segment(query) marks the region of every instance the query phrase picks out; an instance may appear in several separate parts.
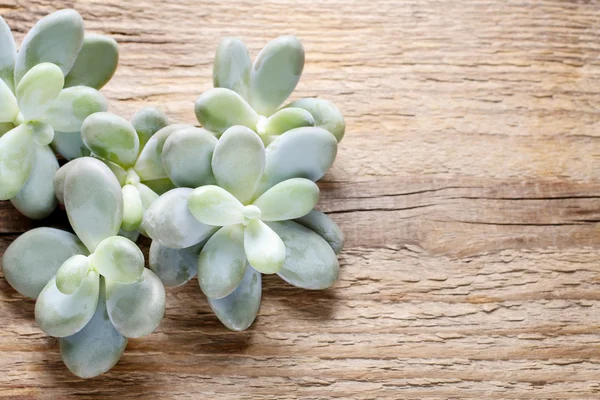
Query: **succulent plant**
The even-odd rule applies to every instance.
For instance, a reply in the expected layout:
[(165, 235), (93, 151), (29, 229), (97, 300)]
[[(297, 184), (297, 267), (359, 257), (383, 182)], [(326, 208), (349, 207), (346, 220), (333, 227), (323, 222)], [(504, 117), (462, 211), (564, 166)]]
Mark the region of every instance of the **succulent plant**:
[(159, 278), (151, 270), (144, 268), (144, 257), (140, 249), (127, 238), (116, 236), (122, 221), (123, 201), (121, 186), (110, 169), (98, 159), (83, 157), (66, 164), (57, 175), (55, 183), (63, 197), (68, 218), (76, 235), (54, 228), (36, 228), (20, 236), (5, 251), (2, 262), (4, 275), (11, 286), (25, 296), (36, 298), (35, 320), (44, 332), (59, 339), (63, 361), (74, 374), (84, 378), (96, 376), (107, 371), (117, 363), (127, 344), (127, 338), (137, 338), (151, 333), (159, 324), (165, 311), (165, 289)]
[(41, 219), (50, 214), (56, 206), (52, 182), (53, 176), (58, 168), (58, 162), (49, 146), (51, 143), (66, 158), (80, 156), (82, 147), (79, 132), (84, 119), (91, 113), (107, 110), (107, 101), (97, 90), (109, 81), (115, 71), (118, 60), (118, 52), (116, 42), (110, 38), (98, 35), (84, 35), (83, 19), (75, 10), (61, 10), (42, 18), (26, 35), (18, 52), (10, 28), (0, 16), (0, 121), (0, 200), (10, 200), (19, 211), (30, 218)]
[[(163, 194), (147, 209), (145, 223), (148, 235), (153, 239), (150, 254), (150, 267), (169, 285), (183, 284), (196, 274), (192, 264), (196, 263), (199, 283), (217, 316), (228, 328), (235, 330), (246, 329), (253, 321), (258, 311), (261, 293), (261, 273), (269, 274), (276, 273), (291, 284), (308, 289), (323, 289), (332, 285), (338, 279), (339, 265), (334, 248), (341, 248), (343, 237), (335, 224), (323, 214), (309, 214), (318, 201), (319, 189), (312, 180), (301, 177), (286, 178), (282, 172), (274, 177), (265, 175), (269, 170), (269, 159), (263, 143), (256, 133), (244, 126), (233, 126), (223, 133), (218, 141), (207, 131), (198, 129), (176, 132), (167, 139), (163, 149), (163, 159), (171, 156), (179, 161), (177, 166), (164, 167), (176, 183), (175, 176), (188, 171), (200, 186), (194, 189), (181, 187)], [(311, 176), (320, 178), (324, 172), (318, 164), (312, 166), (315, 173)], [(293, 221), (302, 217), (309, 228)], [(294, 130), (283, 134), (277, 141), (294, 134)], [(322, 130), (336, 145), (336, 141), (330, 133)], [(332, 247), (323, 237), (332, 241)], [(311, 229), (319, 230), (322, 237)]]
[(269, 42), (261, 51), (252, 65), (247, 46), (240, 39), (228, 38), (222, 40), (216, 52), (213, 70), (213, 81), (215, 88), (204, 92), (195, 102), (195, 111), (198, 121), (207, 129), (219, 135), (234, 125), (242, 125), (254, 130), (267, 146), (280, 135), (295, 128), (316, 126), (329, 131), (339, 143), (345, 133), (345, 125), (343, 116), (335, 106), (328, 101), (316, 98), (306, 98), (295, 101), (281, 107), (283, 103), (294, 90), (300, 78), (304, 66), (305, 54), (301, 43), (295, 36), (283, 36)]
[[(139, 229), (144, 232), (142, 224), (144, 212), (153, 201), (158, 198), (158, 194), (174, 187), (164, 171), (160, 158), (156, 159), (157, 145), (176, 129), (185, 125), (170, 125), (167, 116), (156, 108), (147, 107), (135, 114), (130, 122), (123, 118), (114, 114), (105, 112), (94, 113), (84, 120), (81, 130), (81, 136), (84, 144), (92, 156), (104, 162), (114, 174), (122, 187), (123, 206), (122, 234), (134, 240), (138, 237), (135, 232)], [(62, 202), (62, 196), (59, 189), (57, 196)]]

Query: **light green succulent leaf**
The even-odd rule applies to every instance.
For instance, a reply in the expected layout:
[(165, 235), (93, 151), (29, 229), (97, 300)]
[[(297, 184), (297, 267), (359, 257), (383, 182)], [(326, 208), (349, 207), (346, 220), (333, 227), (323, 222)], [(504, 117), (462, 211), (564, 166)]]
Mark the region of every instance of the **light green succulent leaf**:
[(159, 179), (168, 178), (168, 176), (163, 166), (162, 157), (162, 153), (165, 141), (172, 133), (185, 128), (191, 127), (190, 125), (182, 124), (171, 124), (161, 129), (153, 135), (150, 138), (142, 150), (135, 165), (134, 169), (139, 176), (141, 180), (145, 182)]
[(86, 34), (80, 51), (74, 64), (65, 78), (65, 87), (82, 86), (86, 86), (91, 88), (100, 89), (107, 83), (108, 83), (116, 71), (119, 57), (117, 42), (113, 39), (106, 36), (95, 34)]
[(138, 232), (142, 233), (144, 236), (148, 236), (145, 227), (144, 220), (146, 211), (152, 204), (155, 200), (159, 198), (159, 195), (146, 185), (141, 183), (136, 186), (137, 187), (142, 202), (143, 210), (143, 215), (142, 222), (138, 228)]
[(32, 129), (26, 124), (22, 124), (3, 135), (0, 139), (0, 200), (7, 200), (16, 196), (26, 183), (29, 177), (33, 167), (36, 153)]
[(48, 15), (40, 20), (36, 24), (26, 35), (17, 54), (14, 72), (14, 81), (16, 86), (25, 74), (36, 65), (43, 63), (52, 63), (59, 66), (64, 76), (70, 71), (77, 58), (84, 41), (84, 27), (83, 18), (73, 9), (64, 9)]
[(313, 181), (303, 178), (293, 178), (284, 181), (272, 187), (259, 197), (253, 204), (261, 210), (261, 219), (264, 221), (278, 221), (298, 218), (307, 214), (316, 206), (319, 198), (319, 188)]
[(214, 149), (218, 141), (210, 132), (204, 129), (191, 127), (183, 129), (173, 133), (166, 141), (163, 148), (162, 159), (164, 167), (169, 177), (173, 183), (179, 187), (189, 187), (194, 188), (205, 185), (214, 184), (215, 180), (212, 171), (211, 163)]
[(123, 186), (126, 184), (128, 173), (124, 168), (110, 161), (101, 158), (96, 155), (91, 154), (91, 157), (100, 161), (106, 165), (113, 173), (119, 182), (120, 185)]
[(76, 159), (67, 163), (61, 167), (56, 172), (54, 176), (54, 189), (56, 197), (59, 203), (64, 205), (64, 183), (67, 176), (70, 171), (74, 169), (75, 166), (80, 159)]
[(55, 194), (53, 181), (56, 171), (60, 168), (55, 155), (48, 146), (40, 146), (36, 145), (35, 150), (36, 154), (33, 168), (26, 183), (14, 198), (10, 200), (14, 207), (29, 218), (39, 220), (47, 217), (53, 212), (57, 205), (57, 200)]
[(54, 137), (51, 146), (53, 149), (68, 161), (81, 157), (90, 156), (91, 154), (90, 150), (85, 146), (82, 140), (80, 132), (61, 132), (54, 130)]
[(130, 231), (137, 230), (141, 224), (143, 219), (144, 209), (140, 193), (136, 187), (130, 184), (126, 184), (122, 189), (123, 199), (123, 220), (121, 228)]
[(315, 120), (309, 112), (300, 108), (286, 108), (276, 112), (265, 121), (264, 128), (264, 132), (258, 132), (262, 136), (263, 134), (268, 135), (280, 135), (292, 129), (302, 127), (314, 126)]
[(61, 356), (66, 366), (72, 373), (81, 378), (91, 378), (102, 374), (108, 371), (118, 362), (126, 347), (128, 341), (114, 327), (108, 315), (105, 297), (105, 286), (101, 278), (100, 294), (96, 309), (92, 318), (82, 330), (73, 335), (59, 339)]
[(255, 319), (260, 307), (262, 290), (262, 279), (261, 274), (248, 265), (247, 266), (243, 279), (235, 290), (226, 297), (219, 299), (208, 299), (209, 305), (219, 320), (229, 329), (235, 331), (242, 331), (248, 328), (252, 324)]
[(162, 178), (160, 179), (150, 180), (144, 181), (144, 184), (153, 191), (159, 195), (161, 195), (173, 189), (178, 187), (168, 178)]
[(37, 120), (43, 120), (46, 112), (51, 104), (57, 97), (63, 88), (64, 81), (64, 77), (60, 68), (54, 64), (48, 63), (43, 63), (35, 66), (28, 71), (19, 82), (16, 89), (16, 97), (20, 110), (26, 121)]
[(118, 235), (128, 239), (133, 242), (137, 242), (138, 239), (140, 235), (140, 233), (138, 230), (132, 231), (128, 231), (121, 229), (120, 228)]
[(313, 117), (315, 121), (315, 125), (328, 131), (334, 135), (338, 143), (342, 140), (345, 132), (345, 122), (342, 114), (338, 108), (332, 103), (324, 99), (312, 98), (304, 98), (295, 101), (285, 106), (286, 108), (299, 108), (308, 111)]
[(87, 275), (90, 269), (89, 257), (82, 255), (74, 255), (65, 261), (58, 270), (56, 274), (56, 287), (62, 294), (69, 295), (75, 293)]
[(174, 287), (183, 285), (197, 274), (199, 251), (205, 246), (206, 240), (194, 246), (182, 249), (171, 249), (161, 245), (156, 241), (152, 241), (149, 253), (149, 267), (160, 278), (164, 285)]
[(43, 122), (36, 121), (32, 121), (26, 123), (30, 128), (33, 133), (33, 138), (35, 143), (40, 146), (48, 146), (52, 141), (54, 137), (54, 130), (50, 124)]
[(0, 122), (0, 137), (1, 137), (6, 133), (13, 129), (14, 129), (15, 125), (12, 123), (4, 123)]
[[(3, 18), (0, 15), (0, 80), (4, 81), (11, 91), (14, 90), (14, 67), (16, 56), (16, 45), (10, 28)], [(0, 104), (4, 104), (1, 100)]]
[(85, 119), (92, 114), (99, 112), (105, 112), (108, 106), (105, 97), (98, 91), (90, 87), (82, 86), (76, 86), (62, 90), (56, 99), (52, 102), (43, 119), (47, 122), (52, 125), (54, 129), (65, 132), (79, 132)]
[(225, 38), (222, 39), (216, 52), (213, 67), (213, 81), (214, 87), (227, 88), (236, 92), (248, 102), (249, 94), (251, 63), (249, 52), (245, 44), (240, 40), (236, 38)]
[(121, 236), (115, 236), (104, 239), (98, 246), (95, 251), (90, 257), (92, 267), (110, 282), (113, 283), (130, 284), (140, 279), (144, 270), (144, 257), (139, 247), (133, 241)]
[(148, 140), (156, 133), (169, 125), (169, 119), (160, 109), (152, 107), (145, 107), (136, 113), (132, 118), (131, 122), (135, 129), (139, 137), (140, 143), (140, 148), (143, 149)]
[(232, 194), (243, 204), (247, 204), (252, 198), (262, 177), (265, 166), (265, 147), (256, 133), (249, 129), (241, 126), (234, 126), (226, 131), (219, 140), (214, 150), (212, 162), (212, 170), (218, 185)]
[(23, 295), (35, 299), (64, 262), (73, 255), (78, 254), (88, 255), (87, 249), (76, 236), (68, 232), (52, 228), (41, 227), (33, 229), (23, 234), (11, 243), (5, 251), (2, 258), (2, 269), (5, 278), (12, 287)]
[(106, 281), (106, 300), (108, 314), (116, 330), (122, 335), (129, 338), (138, 338), (150, 334), (159, 326), (164, 314), (166, 302), (166, 296), (164, 286), (156, 274), (148, 269), (144, 268), (141, 280), (128, 284), (122, 284)]
[(291, 178), (305, 178), (314, 181), (321, 179), (333, 164), (337, 153), (337, 141), (331, 133), (321, 128), (313, 127), (304, 127), (291, 130), (283, 134), (273, 141), (266, 149), (266, 163), (264, 176), (257, 194), (262, 193), (278, 183)]
[(336, 254), (340, 253), (343, 247), (344, 241), (344, 234), (337, 224), (328, 216), (324, 213), (313, 209), (311, 212), (300, 218), (294, 221), (308, 228), (316, 233), (328, 242)]
[(292, 221), (285, 221), (281, 222), (269, 222), (268, 224), (279, 236), (284, 242), (287, 252), (284, 264), (278, 275), (287, 282), (300, 288), (318, 290), (328, 288), (336, 282), (339, 276), (339, 263), (335, 254), (330, 245), (321, 237), (309, 229)]
[(87, 117), (83, 123), (81, 130), (82, 138), (84, 143), (93, 153), (102, 158), (126, 168), (133, 166), (137, 159), (139, 152), (140, 145), (138, 136), (133, 126), (125, 119), (114, 114), (105, 112), (99, 112)]
[(4, 81), (5, 80), (0, 79), (0, 122), (5, 123), (11, 123), (16, 120), (19, 114), (19, 107), (15, 96), (9, 87)]
[(60, 292), (56, 285), (56, 279), (52, 278), (44, 288), (37, 299), (35, 306), (35, 318), (37, 323), (41, 330), (51, 336), (58, 337), (64, 337), (72, 335), (78, 332), (85, 327), (92, 317), (96, 309), (98, 301), (100, 281), (98, 273), (94, 271), (89, 271), (82, 281), (79, 287), (73, 294), (67, 295)]
[(244, 235), (244, 244), (246, 256), (250, 265), (261, 273), (270, 274), (278, 272), (283, 265), (286, 255), (286, 248), (280, 237), (268, 226), (260, 220), (253, 220), (247, 225)]
[(245, 100), (238, 94), (232, 90), (224, 88), (214, 88), (205, 92), (199, 96), (195, 103), (195, 113), (198, 120), (202, 126), (210, 131), (218, 133), (222, 133), (231, 127), (236, 125), (240, 125), (255, 129), (259, 116)]
[(294, 36), (282, 36), (270, 42), (261, 50), (252, 67), (250, 86), (250, 95), (252, 107), (261, 115), (269, 116), (278, 109), (294, 90), (299, 80), (303, 70), (305, 57), (303, 47), (300, 41)]
[(188, 198), (194, 190), (187, 188), (176, 188), (164, 194), (154, 201), (151, 206), (147, 209), (144, 218), (143, 226), (150, 238), (157, 241), (164, 246), (171, 248), (183, 248), (190, 247), (201, 242), (212, 235), (216, 229), (212, 226), (206, 225), (198, 221), (191, 213), (188, 208)]
[(247, 262), (244, 250), (244, 227), (241, 225), (231, 225), (219, 229), (207, 242), (200, 253), (198, 260), (198, 282), (203, 293), (210, 298), (221, 298), (226, 296), (233, 292), (242, 280), (245, 272)]
[(188, 199), (188, 209), (195, 218), (203, 224), (215, 226), (225, 226), (242, 223), (244, 220), (244, 206), (231, 194), (224, 189), (220, 187), (212, 185), (208, 185), (194, 189)]
[(77, 162), (76, 167), (69, 169), (64, 181), (63, 196), (68, 218), (73, 230), (92, 253), (101, 241), (117, 234), (122, 221), (123, 211), (123, 201), (121, 187), (117, 179), (110, 169), (99, 160), (89, 157), (84, 157), (71, 162)]

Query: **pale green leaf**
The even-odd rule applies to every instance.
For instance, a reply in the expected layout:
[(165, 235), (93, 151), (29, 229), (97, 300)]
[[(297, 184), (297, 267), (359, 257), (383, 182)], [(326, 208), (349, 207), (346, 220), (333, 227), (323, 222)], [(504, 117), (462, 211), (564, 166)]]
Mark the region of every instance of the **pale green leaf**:
[(82, 255), (74, 255), (65, 261), (58, 270), (56, 274), (56, 288), (62, 293), (66, 295), (72, 294), (78, 289), (90, 270), (90, 266), (89, 257)]
[(86, 34), (83, 43), (82, 47), (73, 66), (65, 78), (65, 87), (84, 86), (99, 89), (109, 82), (116, 71), (119, 57), (118, 47), (115, 40), (106, 36), (95, 34)]
[(272, 187), (259, 197), (253, 204), (258, 207), (261, 211), (263, 221), (278, 221), (298, 218), (310, 212), (317, 204), (319, 197), (319, 189), (317, 185), (310, 180), (303, 178), (293, 178), (284, 181)]
[(309, 112), (300, 108), (286, 108), (276, 112), (267, 119), (264, 124), (263, 132), (259, 131), (257, 132), (261, 135), (280, 135), (292, 129), (302, 127), (314, 126), (315, 120)]
[(7, 200), (16, 196), (23, 187), (27, 181), (33, 168), (35, 157), (35, 144), (32, 131), (26, 124), (22, 124), (3, 135), (0, 139), (0, 200)]
[(270, 274), (278, 272), (283, 265), (286, 255), (286, 249), (280, 237), (268, 226), (260, 220), (253, 220), (247, 225), (244, 235), (244, 244), (245, 252), (248, 262), (258, 271), (265, 274)]
[(173, 287), (183, 285), (195, 276), (197, 273), (199, 252), (203, 247), (206, 241), (190, 247), (181, 249), (173, 249), (165, 247), (156, 241), (152, 241), (149, 253), (149, 268), (157, 274), (165, 286), (169, 286)]
[(0, 122), (5, 123), (11, 123), (16, 120), (19, 114), (19, 107), (15, 96), (9, 87), (4, 81), (5, 80), (0, 79)]
[(172, 133), (184, 128), (190, 127), (190, 125), (180, 124), (171, 124), (161, 129), (153, 135), (150, 138), (142, 150), (139, 156), (134, 168), (141, 180), (145, 182), (159, 179), (168, 178), (168, 176), (163, 166), (162, 157), (162, 153), (165, 141)]
[(240, 125), (255, 129), (259, 116), (241, 96), (232, 90), (224, 88), (214, 88), (205, 92), (199, 96), (195, 103), (195, 113), (198, 120), (202, 126), (212, 132), (221, 133), (233, 126)]
[(137, 159), (140, 146), (138, 135), (131, 123), (123, 118), (111, 113), (99, 112), (92, 115), (85, 119), (82, 126), (81, 131), (83, 142), (93, 153), (102, 158), (117, 164), (125, 168), (133, 166)]
[(340, 253), (343, 247), (344, 241), (344, 234), (337, 224), (328, 216), (322, 212), (315, 210), (294, 221), (312, 230), (328, 242), (336, 254)]
[(224, 189), (213, 185), (208, 185), (194, 189), (188, 199), (188, 207), (192, 215), (199, 221), (206, 225), (219, 226), (224, 226), (242, 223), (244, 220), (244, 206), (231, 194)]
[(88, 251), (78, 238), (74, 234), (56, 229), (43, 227), (33, 229), (23, 234), (13, 241), (4, 252), (2, 259), (2, 270), (5, 278), (12, 287), (24, 296), (36, 298), (48, 282), (67, 259), (74, 255), (79, 254), (87, 255)]
[(150, 138), (156, 133), (169, 125), (168, 117), (159, 109), (152, 107), (145, 107), (136, 113), (132, 118), (131, 122), (135, 129), (139, 137), (140, 143), (140, 147), (142, 150)]
[(69, 161), (81, 157), (90, 156), (91, 152), (84, 144), (79, 131), (75, 132), (61, 132), (55, 130), (53, 140), (51, 144), (52, 148), (67, 160)]
[(218, 141), (211, 133), (204, 129), (200, 128), (186, 128), (171, 134), (164, 144), (162, 155), (163, 165), (169, 177), (174, 184), (180, 187), (188, 187), (195, 188), (201, 186), (215, 183), (211, 165), (214, 149)]
[(99, 243), (95, 251), (90, 257), (90, 261), (93, 268), (110, 282), (127, 284), (132, 283), (140, 279), (144, 270), (144, 257), (139, 247), (133, 241), (121, 236), (114, 236), (105, 239)]
[(16, 45), (10, 28), (3, 18), (0, 15), (0, 80), (3, 80), (10, 89), (10, 90), (14, 90), (14, 67), (16, 56)]
[(128, 284), (122, 284), (106, 281), (107, 312), (112, 322), (119, 333), (128, 338), (138, 338), (150, 334), (158, 327), (164, 314), (166, 302), (166, 295), (164, 287), (161, 281), (151, 270), (144, 268), (141, 280)]
[(20, 81), (16, 89), (16, 96), (20, 111), (24, 117), (25, 121), (38, 120), (42, 120), (51, 104), (57, 97), (63, 88), (64, 80), (62, 72), (58, 66), (50, 63), (43, 63), (35, 66), (26, 73)]
[(201, 289), (206, 296), (210, 298), (221, 298), (226, 296), (235, 290), (243, 278), (246, 267), (246, 258), (244, 250), (244, 229), (242, 225), (231, 225), (220, 229), (210, 238), (201, 251), (198, 261), (198, 281)]
[(245, 44), (240, 40), (236, 38), (225, 38), (222, 39), (216, 52), (213, 67), (213, 81), (214, 87), (228, 88), (236, 92), (247, 101), (249, 98), (249, 91), (251, 63), (249, 52)]
[(143, 219), (144, 209), (140, 193), (136, 187), (130, 184), (126, 184), (122, 189), (123, 199), (123, 221), (121, 227), (126, 230), (132, 231), (138, 229), (141, 224)]
[(326, 100), (315, 98), (304, 98), (295, 101), (285, 106), (287, 108), (300, 108), (309, 112), (313, 117), (315, 121), (315, 125), (324, 129), (333, 134), (338, 142), (342, 141), (345, 131), (345, 122), (342, 114), (338, 108), (332, 103)]
[(50, 105), (43, 119), (50, 124), (56, 130), (64, 132), (79, 132), (85, 119), (92, 114), (99, 112), (105, 112), (108, 106), (105, 97), (97, 90), (89, 87), (81, 86), (77, 86), (62, 90), (58, 96)]

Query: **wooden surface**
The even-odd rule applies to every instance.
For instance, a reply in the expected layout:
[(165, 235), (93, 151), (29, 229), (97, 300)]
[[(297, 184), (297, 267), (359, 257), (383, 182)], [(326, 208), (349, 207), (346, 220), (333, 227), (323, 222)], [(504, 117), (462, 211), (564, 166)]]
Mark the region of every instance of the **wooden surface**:
[[(293, 98), (315, 95), (333, 100), (345, 114), (348, 128), (333, 169), (322, 182), (321, 209), (330, 213), (347, 235), (340, 282), (329, 291), (309, 292), (293, 288), (274, 277), (266, 278), (262, 307), (254, 326), (244, 333), (229, 333), (213, 316), (195, 281), (168, 292), (166, 317), (156, 333), (130, 342), (126, 354), (110, 373), (89, 381), (78, 380), (62, 365), (55, 340), (44, 335), (33, 322), (33, 302), (18, 295), (0, 277), (0, 397), (31, 398), (101, 397), (108, 398), (260, 399), (331, 398), (378, 399), (600, 399), (600, 4), (596, 1), (453, 1), (195, 1), (72, 1), (0, 0), (0, 11), (20, 39), (36, 19), (58, 8), (73, 6), (84, 16), (88, 30), (110, 34), (120, 43), (122, 64), (106, 91), (112, 110), (126, 117), (143, 105), (161, 105), (176, 120), (193, 123), (193, 100), (211, 85), (211, 62), (220, 37), (234, 35), (246, 40), (254, 56), (267, 41), (283, 34), (297, 34), (304, 43), (307, 54), (303, 77)], [(0, 204), (0, 252), (22, 231), (34, 226), (4, 203)], [(65, 217), (59, 212), (44, 223), (64, 227)]]

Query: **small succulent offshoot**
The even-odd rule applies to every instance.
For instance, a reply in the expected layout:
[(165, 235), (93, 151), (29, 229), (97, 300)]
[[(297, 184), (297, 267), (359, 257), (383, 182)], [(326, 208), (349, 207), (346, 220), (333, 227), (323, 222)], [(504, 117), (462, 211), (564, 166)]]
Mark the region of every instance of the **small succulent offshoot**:
[[(137, 338), (155, 331), (163, 316), (165, 308), (165, 291), (162, 283), (155, 273), (144, 267), (144, 257), (137, 245), (128, 239), (117, 235), (122, 221), (123, 201), (121, 186), (111, 170), (99, 160), (89, 157), (85, 157), (72, 161), (64, 166), (66, 172), (56, 182), (63, 197), (67, 214), (75, 235), (58, 229), (46, 228), (33, 229), (16, 239), (5, 251), (2, 261), (4, 274), (10, 285), (23, 295), (36, 299), (35, 320), (44, 332), (59, 339), (61, 355), (67, 367), (77, 376), (88, 378), (104, 373), (115, 365), (125, 350), (128, 338)], [(68, 168), (70, 163), (77, 163), (77, 168)]]
[(41, 219), (49, 215), (57, 205), (52, 183), (53, 177), (59, 166), (50, 144), (67, 159), (84, 155), (79, 132), (85, 118), (93, 113), (107, 110), (107, 103), (104, 97), (98, 90), (108, 82), (114, 73), (118, 62), (117, 44), (113, 39), (99, 35), (85, 35), (82, 17), (75, 10), (61, 10), (42, 18), (26, 35), (18, 52), (10, 28), (0, 16), (0, 200), (10, 200), (19, 211), (30, 218)]
[[(333, 248), (323, 237), (293, 220), (307, 216), (318, 202), (319, 190), (314, 181), (302, 177), (284, 178), (280, 174), (276, 183), (264, 179), (269, 163), (264, 144), (256, 133), (244, 126), (232, 126), (217, 140), (207, 132), (190, 132), (197, 146), (191, 146), (191, 142), (177, 141), (172, 148), (167, 148), (168, 140), (163, 151), (179, 154), (180, 169), (166, 168), (168, 172), (176, 174), (200, 163), (195, 154), (211, 154), (203, 162), (205, 166), (192, 173), (199, 182), (215, 182), (192, 189), (181, 187), (165, 193), (151, 205), (146, 214), (146, 230), (153, 241), (150, 254), (150, 266), (167, 284), (178, 285), (186, 282), (197, 273), (189, 265), (196, 262), (199, 283), (217, 317), (229, 328), (235, 330), (245, 330), (256, 318), (261, 296), (261, 273), (270, 274), (276, 273), (291, 284), (308, 289), (323, 289), (332, 285), (339, 276), (339, 264)], [(306, 219), (305, 223), (321, 230), (340, 249), (344, 238), (336, 225), (324, 215)], [(326, 172), (313, 165), (315, 172), (312, 177), (320, 177)], [(335, 142), (330, 132), (322, 131)], [(185, 149), (197, 149), (186, 155)], [(198, 152), (203, 147), (212, 151)], [(265, 182), (269, 182), (265, 191)]]
[(240, 39), (228, 38), (222, 40), (216, 52), (213, 69), (213, 81), (215, 88), (205, 92), (196, 100), (195, 111), (198, 121), (208, 130), (221, 134), (234, 125), (242, 125), (254, 130), (267, 146), (283, 133), (295, 128), (306, 127), (320, 127), (330, 132), (338, 142), (342, 139), (345, 131), (345, 123), (341, 113), (331, 102), (316, 98), (304, 98), (282, 106), (298, 84), (304, 65), (305, 57), (303, 45), (295, 36), (282, 36), (270, 42), (262, 49), (253, 64), (246, 46)]

